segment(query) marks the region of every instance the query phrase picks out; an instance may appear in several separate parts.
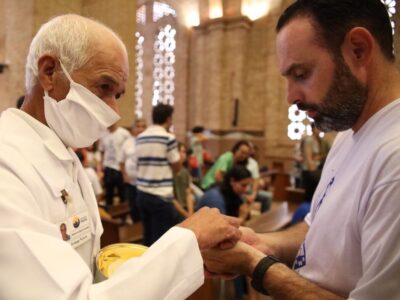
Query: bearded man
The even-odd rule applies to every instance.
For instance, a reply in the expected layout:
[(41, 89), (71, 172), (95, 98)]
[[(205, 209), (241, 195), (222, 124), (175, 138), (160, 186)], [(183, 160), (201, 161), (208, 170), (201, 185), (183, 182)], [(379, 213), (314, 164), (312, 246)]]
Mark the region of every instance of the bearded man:
[(400, 75), (394, 62), (392, 29), (387, 10), (380, 0), (298, 0), (286, 9), (277, 23), (277, 52), (279, 69), (287, 81), (288, 102), (306, 111), (315, 121), (316, 126), (322, 131), (341, 130), (327, 158), (318, 187), (313, 198), (310, 212), (302, 223), (285, 231), (258, 236), (247, 230), (242, 239), (254, 247), (241, 243), (227, 252), (211, 251), (205, 266), (215, 273), (243, 273), (252, 277), (253, 286), (260, 292), (268, 293), (277, 299), (352, 299), (363, 300), (386, 299), (400, 299), (398, 283), (400, 264)]

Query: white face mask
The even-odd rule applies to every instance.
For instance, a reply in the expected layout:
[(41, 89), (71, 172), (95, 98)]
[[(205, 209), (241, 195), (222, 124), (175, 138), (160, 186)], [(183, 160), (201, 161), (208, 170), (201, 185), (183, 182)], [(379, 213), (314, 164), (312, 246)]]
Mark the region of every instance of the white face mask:
[(44, 101), (45, 111), (45, 117), (48, 125), (53, 130), (66, 146), (78, 148), (87, 147), (91, 145), (103, 135), (108, 130), (106, 129), (120, 119), (120, 116), (102, 100), (83, 86), (73, 81), (60, 61), (61, 68), (70, 82), (70, 89), (65, 99), (57, 101), (49, 96), (47, 91), (45, 91)]

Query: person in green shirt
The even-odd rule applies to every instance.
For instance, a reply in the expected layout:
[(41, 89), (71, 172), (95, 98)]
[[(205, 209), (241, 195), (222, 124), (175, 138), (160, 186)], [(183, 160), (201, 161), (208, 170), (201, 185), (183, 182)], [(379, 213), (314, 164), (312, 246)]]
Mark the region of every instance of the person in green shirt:
[(224, 174), (232, 168), (234, 164), (242, 163), (247, 160), (250, 155), (251, 151), (251, 147), (248, 141), (244, 140), (241, 140), (232, 147), (231, 151), (228, 151), (219, 156), (217, 160), (211, 168), (207, 173), (203, 179), (201, 183), (201, 187), (203, 190), (207, 190), (217, 184), (221, 183), (223, 180)]

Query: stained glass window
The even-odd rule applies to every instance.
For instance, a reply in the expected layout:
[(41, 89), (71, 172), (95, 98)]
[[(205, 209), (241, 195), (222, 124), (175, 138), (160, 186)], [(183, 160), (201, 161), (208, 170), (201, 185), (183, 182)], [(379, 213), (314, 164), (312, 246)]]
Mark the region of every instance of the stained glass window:
[(143, 50), (144, 37), (138, 32), (137, 31), (135, 35), (136, 39), (136, 43), (135, 48), (136, 56), (135, 60), (136, 66), (136, 72), (135, 95), (135, 115), (138, 117), (142, 117), (143, 115), (142, 109), (143, 105), (143, 58), (144, 48)]
[(174, 104), (174, 98), (173, 93), (175, 89), (174, 81), (175, 73), (174, 65), (175, 61), (175, 56), (174, 51), (176, 47), (176, 39), (175, 41), (176, 30), (171, 25), (167, 25), (164, 27), (160, 28), (155, 38), (154, 44), (153, 71), (153, 93), (152, 104), (156, 106), (159, 102), (172, 105)]
[[(136, 59), (135, 108), (135, 115), (139, 117), (143, 117), (143, 108), (149, 107), (146, 104), (148, 100), (154, 106), (161, 102), (174, 105), (175, 77), (175, 67), (176, 29), (175, 25), (176, 11), (169, 5), (160, 1), (156, 1), (139, 6), (137, 10), (136, 15), (137, 28), (138, 32), (135, 33), (136, 43), (135, 49), (136, 55)], [(144, 91), (144, 86), (152, 85), (152, 91), (148, 93)], [(153, 19), (145, 19), (150, 11)], [(165, 17), (172, 17), (173, 19), (165, 19)], [(152, 56), (148, 57), (151, 52)]]
[(154, 2), (153, 5), (153, 22), (156, 22), (165, 16), (169, 16), (170, 15), (174, 17), (176, 17), (176, 11), (167, 4), (165, 3), (158, 2)]
[(139, 7), (136, 12), (136, 23), (139, 24), (144, 25), (146, 22), (146, 7), (147, 6), (143, 5)]
[(396, 1), (394, 0), (380, 0), (386, 5), (388, 12), (389, 16), (391, 20), (392, 27), (393, 33), (394, 34), (395, 25), (394, 20), (394, 16), (396, 12)]

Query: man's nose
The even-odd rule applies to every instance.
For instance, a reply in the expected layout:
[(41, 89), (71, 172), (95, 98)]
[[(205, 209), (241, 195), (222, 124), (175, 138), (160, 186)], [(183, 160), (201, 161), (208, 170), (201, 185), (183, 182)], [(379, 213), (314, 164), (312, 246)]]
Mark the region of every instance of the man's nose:
[(289, 105), (297, 104), (299, 102), (304, 98), (304, 96), (301, 90), (293, 83), (292, 83), (289, 81), (287, 85), (287, 101)]

